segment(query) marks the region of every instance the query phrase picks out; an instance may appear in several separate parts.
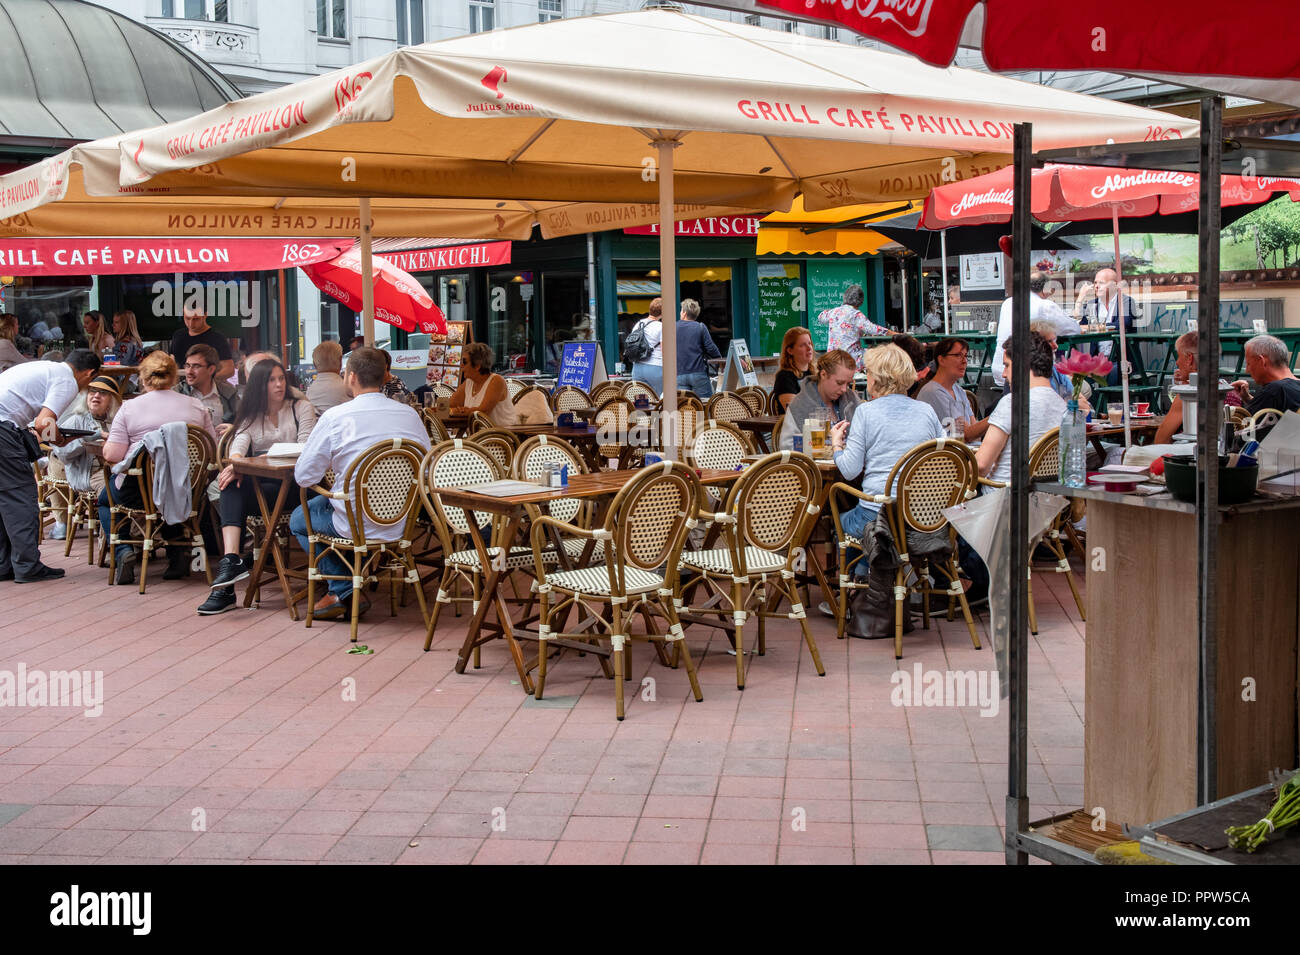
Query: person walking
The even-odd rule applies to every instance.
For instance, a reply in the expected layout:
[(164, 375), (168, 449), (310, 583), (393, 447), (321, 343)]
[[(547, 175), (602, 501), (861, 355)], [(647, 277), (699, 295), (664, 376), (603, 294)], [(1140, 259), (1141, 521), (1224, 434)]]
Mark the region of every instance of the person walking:
[[(632, 362), (632, 379), (648, 384), (658, 395), (662, 395), (663, 388), (662, 325), (662, 298), (656, 297), (650, 303), (648, 317), (636, 323), (625, 341), (625, 353)], [(645, 342), (640, 350), (636, 346), (642, 338)], [(643, 334), (637, 337), (638, 330)]]
[(102, 359), (87, 349), (75, 349), (62, 362), (36, 361), (19, 364), (0, 374), (0, 579), (24, 583), (62, 578), (65, 571), (49, 567), (41, 563), (38, 542), (40, 518), (36, 483), (32, 465), (40, 456), (37, 434), (53, 434), (58, 417), (99, 371)]
[(699, 322), (700, 306), (696, 300), (687, 298), (683, 300), (680, 313), (681, 322), (677, 330), (677, 372), (678, 386), (692, 391), (702, 400), (706, 400), (713, 395), (713, 386), (707, 360), (721, 358), (721, 354), (707, 326)]

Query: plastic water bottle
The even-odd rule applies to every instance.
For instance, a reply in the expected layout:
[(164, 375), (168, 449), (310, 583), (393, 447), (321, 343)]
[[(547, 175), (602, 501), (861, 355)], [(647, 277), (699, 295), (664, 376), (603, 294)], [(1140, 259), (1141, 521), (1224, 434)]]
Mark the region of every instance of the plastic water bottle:
[(1061, 422), (1059, 436), (1060, 465), (1059, 474), (1060, 483), (1069, 487), (1084, 487), (1086, 482), (1087, 435), (1085, 417), (1079, 408), (1076, 400), (1070, 400)]

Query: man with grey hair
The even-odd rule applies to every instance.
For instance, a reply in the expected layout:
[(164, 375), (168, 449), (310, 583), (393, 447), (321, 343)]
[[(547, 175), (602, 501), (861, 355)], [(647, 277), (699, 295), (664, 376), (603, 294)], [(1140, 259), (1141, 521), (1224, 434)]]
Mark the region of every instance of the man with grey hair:
[(319, 415), (330, 408), (347, 401), (350, 397), (340, 373), (342, 365), (342, 347), (338, 342), (326, 340), (320, 343), (313, 349), (312, 358), (317, 374), (306, 392), (307, 398)]
[(1247, 371), (1260, 388), (1251, 396), (1249, 382), (1243, 379), (1233, 382), (1232, 386), (1240, 396), (1246, 409), (1252, 414), (1262, 410), (1271, 409), (1284, 412), (1300, 409), (1300, 382), (1290, 368), (1290, 356), (1286, 345), (1278, 338), (1268, 335), (1257, 335), (1245, 343), (1245, 361)]
[(863, 357), (865, 353), (861, 343), (861, 337), (869, 335), (874, 336), (895, 335), (899, 333), (872, 322), (859, 310), (865, 298), (861, 285), (851, 284), (843, 291), (843, 305), (819, 313), (818, 322), (829, 325), (827, 351), (843, 350), (853, 357), (859, 372), (863, 372)]
[(677, 329), (677, 378), (679, 387), (691, 390), (702, 400), (707, 400), (714, 393), (707, 359), (721, 359), (721, 353), (708, 327), (699, 321), (700, 305), (696, 300), (687, 298), (682, 301), (680, 312), (681, 321)]

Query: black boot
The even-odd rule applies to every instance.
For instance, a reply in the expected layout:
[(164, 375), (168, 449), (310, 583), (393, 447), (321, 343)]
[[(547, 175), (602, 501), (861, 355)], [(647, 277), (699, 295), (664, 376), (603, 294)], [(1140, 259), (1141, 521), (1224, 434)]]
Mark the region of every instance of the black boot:
[(167, 545), (167, 553), (168, 565), (162, 576), (164, 580), (176, 580), (190, 577), (190, 567), (191, 553), (189, 547), (178, 543)]

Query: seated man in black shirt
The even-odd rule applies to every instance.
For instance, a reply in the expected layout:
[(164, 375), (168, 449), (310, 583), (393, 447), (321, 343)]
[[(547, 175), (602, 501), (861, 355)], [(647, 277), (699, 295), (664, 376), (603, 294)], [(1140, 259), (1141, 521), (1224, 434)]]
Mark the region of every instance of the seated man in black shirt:
[(219, 366), (215, 378), (226, 382), (232, 375), (234, 370), (233, 357), (228, 339), (208, 324), (206, 315), (201, 307), (191, 307), (187, 304), (183, 311), (184, 328), (178, 330), (173, 336), (169, 350), (179, 365), (183, 364), (190, 348), (197, 344), (208, 344), (216, 350), (219, 360)]
[(1259, 387), (1252, 398), (1247, 380), (1234, 381), (1233, 387), (1241, 397), (1246, 410), (1253, 414), (1261, 410), (1272, 409), (1282, 412), (1300, 410), (1300, 381), (1291, 370), (1289, 351), (1280, 339), (1267, 335), (1258, 335), (1245, 343), (1245, 368)]

